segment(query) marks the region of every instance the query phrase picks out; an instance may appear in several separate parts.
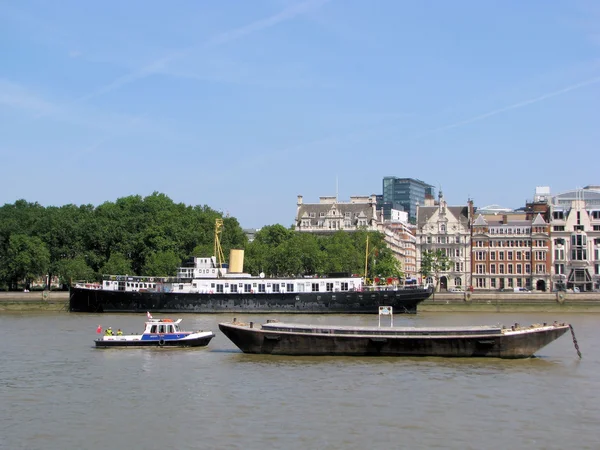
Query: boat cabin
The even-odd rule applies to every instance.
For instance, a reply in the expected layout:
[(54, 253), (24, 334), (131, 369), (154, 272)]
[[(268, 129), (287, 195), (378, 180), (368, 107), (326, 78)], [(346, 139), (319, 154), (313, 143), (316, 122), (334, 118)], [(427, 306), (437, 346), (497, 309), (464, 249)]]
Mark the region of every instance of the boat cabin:
[(146, 328), (144, 334), (163, 334), (178, 333), (182, 331), (179, 325), (183, 319), (178, 319), (176, 322), (171, 319), (149, 319), (146, 323)]

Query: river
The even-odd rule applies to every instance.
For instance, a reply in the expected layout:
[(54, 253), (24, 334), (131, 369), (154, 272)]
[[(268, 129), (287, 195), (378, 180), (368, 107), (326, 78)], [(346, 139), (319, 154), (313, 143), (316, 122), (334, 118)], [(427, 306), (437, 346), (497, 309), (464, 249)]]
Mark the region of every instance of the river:
[[(538, 357), (525, 360), (419, 358), (285, 357), (242, 354), (218, 329), (217, 323), (233, 319), (230, 315), (183, 315), (183, 329), (212, 329), (216, 335), (207, 348), (192, 349), (94, 349), (97, 325), (138, 333), (143, 330), (144, 314), (0, 313), (2, 360), (0, 367), (0, 449), (247, 449), (484, 449), (529, 448), (542, 449), (600, 449), (600, 354), (598, 314), (472, 313), (422, 313), (412, 316), (394, 316), (395, 325), (525, 324), (555, 320), (573, 323), (583, 359), (579, 360), (569, 333), (538, 352)], [(378, 316), (328, 316), (276, 315), (286, 321), (374, 325)], [(239, 320), (261, 322), (270, 316), (238, 315)]]

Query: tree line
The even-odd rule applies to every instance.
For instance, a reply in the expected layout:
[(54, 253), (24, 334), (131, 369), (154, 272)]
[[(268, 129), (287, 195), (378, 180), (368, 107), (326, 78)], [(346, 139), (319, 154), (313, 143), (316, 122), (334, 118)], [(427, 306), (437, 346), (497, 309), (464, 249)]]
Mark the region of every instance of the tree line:
[(223, 229), (220, 240), (225, 256), (232, 248), (245, 250), (244, 270), (254, 275), (263, 272), (267, 276), (318, 275), (336, 272), (346, 272), (364, 275), (366, 260), (370, 278), (402, 277), (401, 266), (386, 246), (382, 234), (363, 230), (354, 233), (338, 232), (329, 236), (300, 233), (278, 224), (264, 227), (256, 233), (254, 240), (250, 242), (236, 218), (224, 217), (222, 213), (207, 206), (191, 206), (174, 202), (164, 194), (156, 192), (146, 197), (134, 195), (106, 202), (98, 206), (86, 205), (43, 206), (22, 200), (0, 207), (0, 289), (21, 289), (36, 280), (58, 277), (62, 285), (67, 286), (78, 280), (97, 281), (105, 274), (121, 274), (155, 276), (175, 276), (178, 267), (192, 256), (213, 256), (215, 219), (223, 219)]

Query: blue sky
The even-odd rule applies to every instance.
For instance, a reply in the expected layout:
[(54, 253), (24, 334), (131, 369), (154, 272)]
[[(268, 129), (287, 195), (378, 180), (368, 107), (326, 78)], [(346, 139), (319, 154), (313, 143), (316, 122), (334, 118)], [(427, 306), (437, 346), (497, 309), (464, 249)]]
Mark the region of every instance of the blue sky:
[(471, 197), (479, 208), (492, 203), (515, 208), (532, 198), (536, 186), (550, 186), (553, 193), (598, 183), (600, 125), (600, 2), (592, 0), (418, 1), (382, 0), (240, 0), (202, 1), (108, 0), (103, 2), (0, 0), (0, 205), (22, 199), (47, 205), (97, 204), (133, 194), (145, 196), (159, 190), (177, 202), (208, 206), (236, 217), (244, 227), (294, 223), (297, 195), (312, 204), (321, 196), (337, 194), (342, 201), (353, 195), (380, 194), (383, 176), (415, 177), (442, 189), (449, 204), (463, 204)]

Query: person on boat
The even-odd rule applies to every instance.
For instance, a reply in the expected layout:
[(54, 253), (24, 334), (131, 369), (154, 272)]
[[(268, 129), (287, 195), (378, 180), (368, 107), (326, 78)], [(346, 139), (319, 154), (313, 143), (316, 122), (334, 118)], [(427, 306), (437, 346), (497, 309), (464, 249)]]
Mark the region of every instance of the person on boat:
[(112, 328), (110, 327), (108, 327), (105, 332), (106, 337), (107, 336), (111, 336), (113, 335)]
[(123, 333), (121, 329), (119, 328), (117, 331), (117, 336), (119, 336), (123, 335)]

